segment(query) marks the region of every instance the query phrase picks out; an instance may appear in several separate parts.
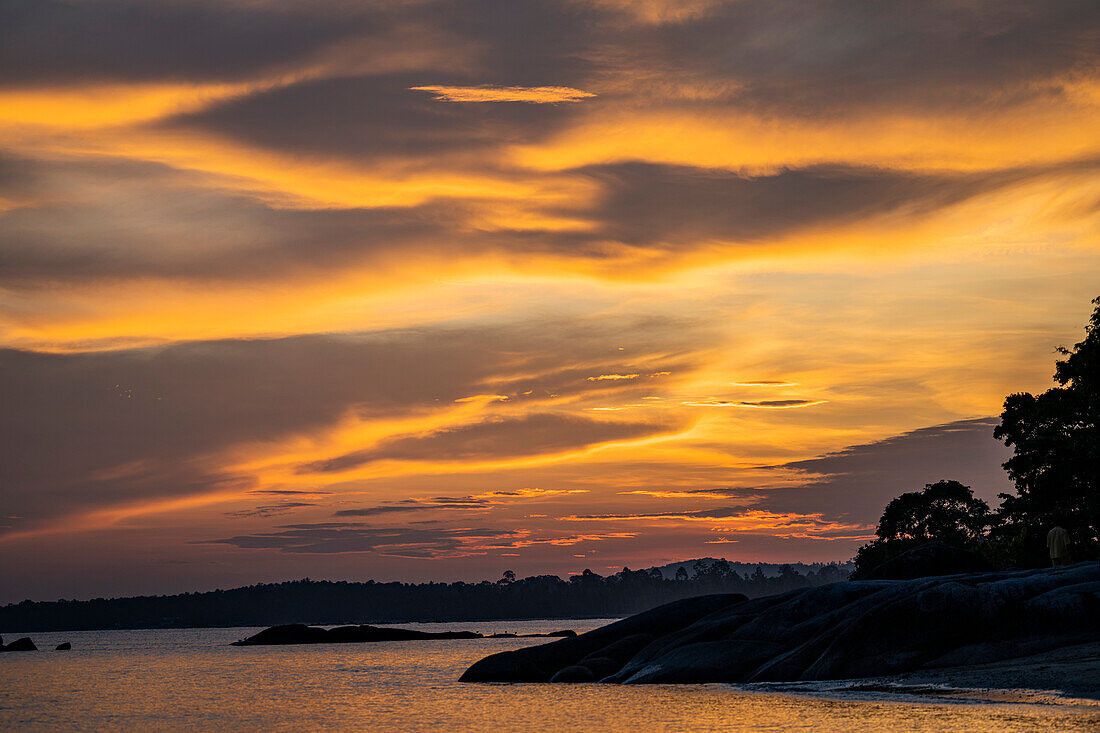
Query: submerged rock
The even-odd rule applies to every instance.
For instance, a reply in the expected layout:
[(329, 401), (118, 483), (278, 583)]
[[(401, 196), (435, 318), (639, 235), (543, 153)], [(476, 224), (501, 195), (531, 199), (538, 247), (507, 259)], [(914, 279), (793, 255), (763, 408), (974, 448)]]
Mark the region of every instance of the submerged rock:
[(22, 637), (4, 646), (0, 647), (0, 651), (6, 652), (23, 651), (37, 651), (37, 648), (33, 642), (29, 637)]
[[(842, 582), (741, 602), (720, 596), (705, 596), (663, 606), (571, 639), (487, 657), (473, 665), (460, 679), (467, 681), (547, 681), (567, 667), (584, 666), (600, 681), (628, 683), (742, 682), (821, 680), (890, 675), (924, 669), (973, 665), (1046, 652), (1071, 645), (1100, 642), (1100, 569), (1095, 562), (1053, 569), (971, 573), (903, 580), (883, 579)], [(625, 644), (634, 634), (653, 634), (653, 640), (637, 639)], [(615, 673), (603, 674), (613, 665), (622, 665)]]
[(351, 643), (443, 639), (473, 639), (484, 638), (480, 633), (466, 631), (456, 632), (426, 632), (414, 630), (366, 625), (346, 626), (329, 629), (307, 626), (303, 624), (273, 626), (245, 639), (231, 643), (235, 646), (308, 644), (321, 643)]

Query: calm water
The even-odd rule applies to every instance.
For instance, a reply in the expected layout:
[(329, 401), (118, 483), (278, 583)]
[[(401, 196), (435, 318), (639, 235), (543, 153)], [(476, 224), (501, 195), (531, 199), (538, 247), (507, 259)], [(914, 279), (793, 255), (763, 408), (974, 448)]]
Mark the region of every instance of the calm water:
[[(179, 730), (560, 731), (861, 730), (993, 731), (1100, 730), (1100, 706), (1093, 704), (1021, 704), (964, 702), (871, 693), (762, 691), (721, 685), (659, 686), (458, 684), (456, 679), (469, 664), (490, 653), (529, 645), (539, 639), (461, 640), (274, 647), (232, 647), (227, 644), (259, 629), (235, 629), (30, 633), (42, 652), (0, 654), (0, 730)], [(581, 632), (605, 623), (598, 621), (527, 621), (414, 625), (417, 629), (533, 632), (571, 627)], [(52, 652), (57, 642), (72, 641), (72, 652)], [(4, 634), (8, 642), (20, 635)]]

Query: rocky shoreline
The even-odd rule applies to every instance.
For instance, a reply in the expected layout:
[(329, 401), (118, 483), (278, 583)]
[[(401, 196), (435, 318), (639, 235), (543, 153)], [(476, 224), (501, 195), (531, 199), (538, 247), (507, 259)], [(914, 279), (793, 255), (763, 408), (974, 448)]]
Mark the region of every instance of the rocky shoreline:
[(849, 581), (750, 600), (735, 596), (704, 596), (669, 604), (570, 639), (486, 657), (469, 668), (461, 679), (469, 682), (594, 681), (629, 684), (722, 682), (751, 683), (870, 679), (893, 683), (954, 685), (960, 687), (1002, 687), (1063, 690), (1084, 697), (1100, 697), (1100, 566), (1093, 562), (1052, 569), (968, 573), (911, 579)]

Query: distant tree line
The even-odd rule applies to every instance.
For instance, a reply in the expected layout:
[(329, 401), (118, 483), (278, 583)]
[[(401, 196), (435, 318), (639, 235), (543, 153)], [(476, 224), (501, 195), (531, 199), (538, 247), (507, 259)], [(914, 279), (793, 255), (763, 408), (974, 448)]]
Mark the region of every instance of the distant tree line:
[(877, 565), (919, 545), (936, 541), (978, 552), (997, 567), (1040, 567), (1049, 564), (1045, 534), (1056, 525), (1069, 531), (1071, 558), (1077, 560), (1096, 559), (1100, 553), (1100, 301), (1097, 297), (1084, 340), (1069, 349), (1062, 347), (1056, 351), (1066, 358), (1056, 361), (1054, 380), (1058, 385), (1037, 396), (1022, 392), (1008, 396), (994, 437), (1013, 447), (1014, 455), (1003, 466), (1015, 484), (1015, 494), (1000, 494), (1001, 504), (995, 511), (974, 496), (969, 486), (948, 479), (927, 485), (922, 491), (905, 493), (890, 502), (882, 515), (874, 541), (858, 550), (853, 578), (858, 578)]
[(519, 579), (509, 570), (497, 582), (463, 583), (342, 582), (302, 580), (198, 593), (79, 601), (25, 602), (0, 607), (0, 633), (19, 631), (259, 626), (293, 623), (326, 624), (586, 617), (615, 617), (636, 613), (667, 602), (703, 594), (740, 592), (753, 597), (844, 580), (851, 567), (829, 563), (801, 573), (790, 566), (781, 566), (778, 576), (767, 577), (761, 567), (742, 575), (723, 560), (696, 561), (691, 576), (682, 567), (673, 578), (665, 578), (659, 569), (633, 571), (627, 568), (606, 577), (587, 570), (566, 580), (550, 574)]

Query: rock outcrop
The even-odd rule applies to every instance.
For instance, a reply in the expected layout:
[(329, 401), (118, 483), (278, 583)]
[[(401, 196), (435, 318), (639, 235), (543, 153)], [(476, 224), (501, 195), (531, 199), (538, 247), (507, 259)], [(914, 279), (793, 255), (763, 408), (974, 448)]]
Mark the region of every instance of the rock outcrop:
[(33, 642), (29, 637), (22, 637), (6, 645), (0, 645), (0, 652), (29, 651), (37, 651), (37, 648)]
[(480, 682), (506, 682), (510, 681), (547, 682), (565, 667), (580, 666), (581, 659), (615, 659), (604, 652), (620, 653), (613, 645), (630, 637), (649, 633), (655, 638), (683, 628), (720, 609), (746, 601), (746, 596), (739, 594), (721, 594), (685, 599), (668, 604), (577, 636), (534, 647), (491, 655), (474, 664), (461, 677), (461, 681)]
[[(565, 668), (586, 667), (599, 681), (624, 683), (767, 682), (842, 679), (896, 674), (924, 669), (967, 666), (1035, 654), (1073, 645), (1100, 641), (1100, 567), (1094, 562), (1053, 569), (972, 573), (903, 580), (884, 579), (841, 582), (748, 601), (722, 596), (705, 596), (664, 606), (574, 638), (488, 657), (474, 664), (461, 678), (466, 681), (548, 681), (562, 671), (565, 678), (587, 676), (574, 669), (564, 675)], [(655, 637), (631, 653), (627, 645), (615, 649), (612, 644), (645, 632)], [(614, 652), (630, 656), (615, 673), (604, 673), (617, 663)]]
[(329, 629), (296, 624), (271, 627), (245, 639), (231, 643), (235, 646), (311, 644), (322, 643), (353, 643), (443, 639), (474, 639), (483, 638), (482, 634), (468, 631), (454, 632), (430, 632), (368, 625), (346, 626)]

